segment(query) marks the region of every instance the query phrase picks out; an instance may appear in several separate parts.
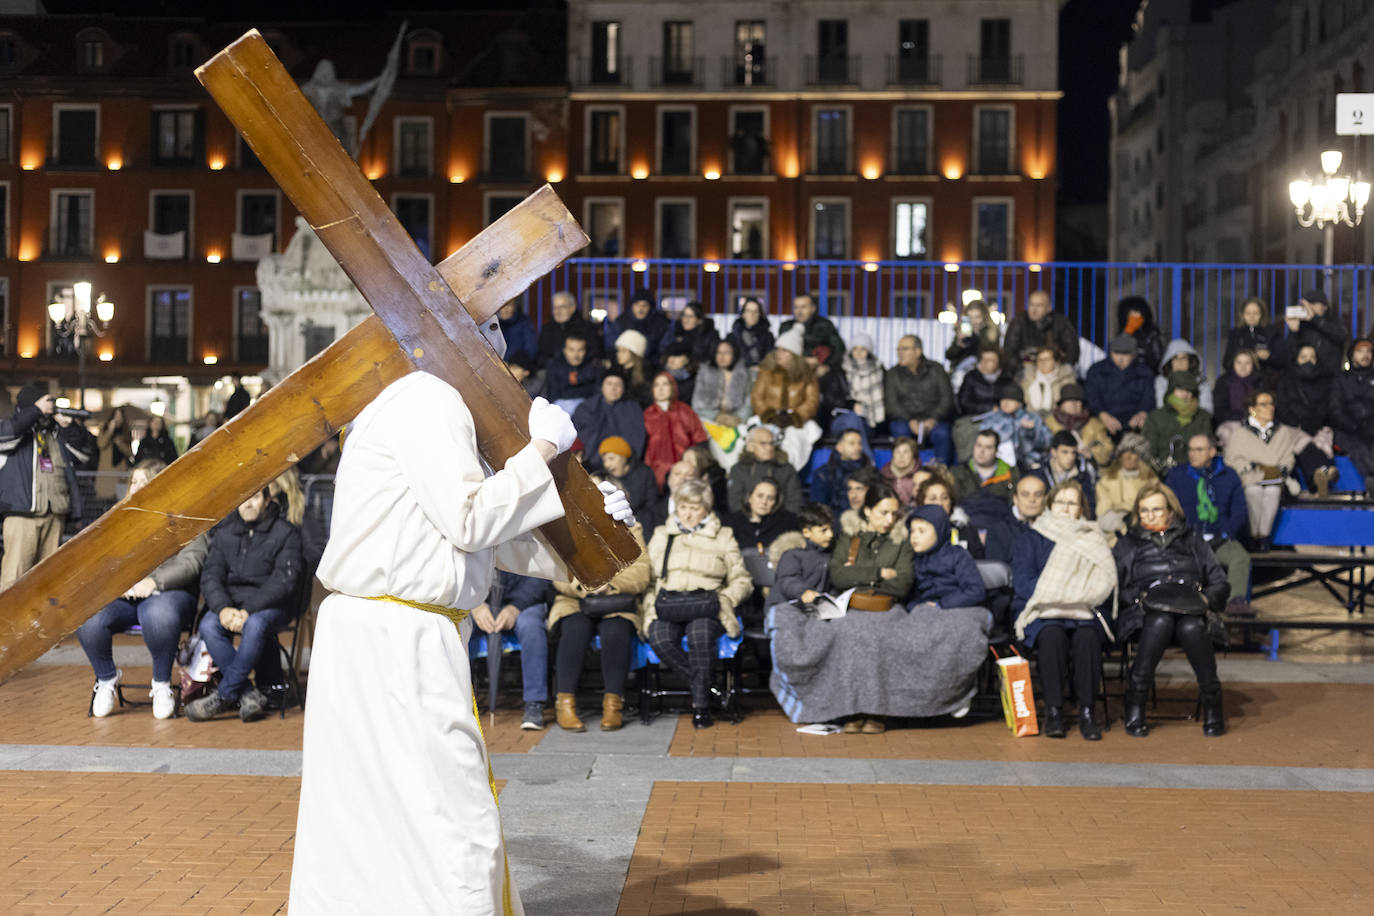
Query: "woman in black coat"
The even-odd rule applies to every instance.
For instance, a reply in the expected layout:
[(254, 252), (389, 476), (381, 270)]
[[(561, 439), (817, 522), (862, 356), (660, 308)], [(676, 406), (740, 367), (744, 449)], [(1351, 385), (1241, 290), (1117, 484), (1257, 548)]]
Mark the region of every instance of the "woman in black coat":
[[(1226, 603), (1230, 591), (1227, 576), (1206, 542), (1188, 525), (1175, 494), (1161, 483), (1151, 482), (1140, 489), (1135, 502), (1129, 530), (1118, 541), (1114, 549), (1118, 572), (1120, 609), (1116, 634), (1123, 644), (1139, 635), (1139, 644), (1129, 676), (1125, 699), (1125, 732), (1140, 738), (1149, 733), (1143, 711), (1155, 670), (1165, 650), (1173, 643), (1181, 645), (1196, 675), (1201, 692), (1204, 734), (1213, 737), (1225, 733), (1221, 684), (1218, 677), (1213, 643), (1225, 645), (1226, 635), (1219, 613)], [(1176, 592), (1197, 592), (1205, 606), (1202, 613), (1178, 613), (1162, 610), (1147, 610), (1143, 602), (1164, 583)], [(1159, 601), (1182, 609), (1186, 601), (1176, 598)]]
[(1242, 350), (1253, 350), (1257, 358), (1256, 371), (1273, 368), (1271, 361), (1276, 343), (1280, 336), (1281, 327), (1272, 324), (1267, 306), (1261, 299), (1251, 297), (1243, 303), (1238, 323), (1228, 333), (1227, 342), (1222, 361), (1224, 367), (1231, 367), (1235, 355)]
[(168, 431), (166, 421), (162, 416), (150, 415), (145, 435), (137, 441), (135, 452), (135, 460), (156, 459), (170, 465), (178, 456), (177, 448)]
[(1319, 362), (1317, 349), (1308, 343), (1297, 349), (1295, 365), (1282, 370), (1276, 390), (1277, 419), (1279, 423), (1300, 428), (1309, 435), (1316, 435), (1321, 428), (1328, 425), (1333, 395), (1333, 378)]
[(684, 344), (690, 348), (690, 355), (693, 365), (711, 364), (714, 360), (715, 352), (720, 339), (714, 324), (707, 316), (703, 307), (699, 302), (690, 301), (683, 308), (678, 318), (663, 337), (660, 350), (665, 353), (675, 344)]
[(736, 342), (744, 364), (751, 368), (756, 366), (774, 349), (774, 336), (770, 328), (767, 317), (757, 299), (749, 298), (743, 302), (729, 337)]

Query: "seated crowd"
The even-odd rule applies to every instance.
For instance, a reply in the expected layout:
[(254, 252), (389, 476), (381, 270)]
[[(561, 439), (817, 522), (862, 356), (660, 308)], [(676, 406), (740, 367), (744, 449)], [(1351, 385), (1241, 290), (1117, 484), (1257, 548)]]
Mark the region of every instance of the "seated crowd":
[[(866, 333), (847, 342), (804, 293), (775, 335), (759, 302), (748, 300), (724, 337), (697, 302), (670, 318), (649, 290), (639, 290), (623, 316), (601, 325), (582, 317), (571, 294), (555, 295), (551, 317), (538, 330), (513, 302), (500, 312), (511, 370), (527, 389), (567, 409), (580, 436), (573, 451), (594, 474), (626, 492), (643, 556), (600, 591), (504, 574), (471, 620), (496, 642), (509, 630), (520, 648), (526, 728), (543, 729), (552, 642), (555, 717), (560, 728), (583, 731), (576, 700), (589, 648), (600, 648), (601, 730), (620, 728), (627, 677), (640, 643), (688, 682), (695, 726), (710, 727), (719, 697), (712, 685), (721, 637), (760, 636), (772, 691), (793, 721), (834, 722), (847, 733), (878, 734), (890, 718), (967, 714), (990, 639), (1008, 638), (1038, 657), (1047, 736), (1064, 737), (1068, 699), (1075, 700), (1082, 737), (1096, 741), (1103, 655), (1112, 647), (1137, 642), (1126, 691), (1126, 731), (1146, 735), (1145, 700), (1164, 649), (1181, 645), (1198, 679), (1206, 735), (1225, 731), (1214, 649), (1226, 641), (1225, 618), (1247, 618), (1251, 551), (1268, 549), (1281, 500), (1305, 488), (1325, 496), (1343, 452), (1368, 479), (1374, 467), (1374, 342), (1347, 337), (1323, 293), (1303, 295), (1304, 318), (1271, 325), (1263, 302), (1251, 299), (1228, 337), (1222, 376), (1212, 383), (1188, 340), (1164, 341), (1146, 300), (1123, 299), (1108, 353), (1078, 378), (1078, 333), (1038, 290), (1002, 332), (982, 302), (971, 303), (943, 365), (927, 357), (919, 336), (901, 337), (894, 366), (882, 366)], [(170, 715), (170, 661), (199, 589), (207, 607), (198, 630), (224, 679), (187, 710), (197, 720), (237, 707), (245, 721), (263, 714), (262, 686), (281, 681), (273, 633), (289, 624), (308, 572), (289, 502), (259, 493), (203, 542), (194, 542), (82, 627), (81, 641), (96, 672), (95, 715), (112, 711), (119, 678), (110, 654), (110, 635), (138, 621), (153, 659), (154, 713)], [(138, 461), (134, 487), (159, 470), (174, 451)]]

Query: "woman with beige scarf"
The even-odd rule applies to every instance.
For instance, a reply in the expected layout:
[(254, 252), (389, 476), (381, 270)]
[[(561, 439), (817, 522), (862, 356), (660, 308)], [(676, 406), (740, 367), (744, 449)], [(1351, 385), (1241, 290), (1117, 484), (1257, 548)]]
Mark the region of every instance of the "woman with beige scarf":
[(1102, 735), (1093, 715), (1102, 675), (1103, 646), (1114, 637), (1107, 622), (1097, 608), (1114, 595), (1117, 587), (1116, 563), (1104, 536), (1095, 524), (1083, 518), (1085, 501), (1079, 482), (1071, 479), (1056, 486), (1049, 495), (1050, 511), (1040, 515), (1021, 539), (1013, 558), (1013, 611), (1018, 612), (1015, 623), (1016, 637), (1028, 648), (1038, 652), (1042, 694), (1047, 708), (1042, 732), (1049, 738), (1063, 738), (1066, 733), (1063, 714), (1065, 687), (1072, 669), (1074, 692), (1078, 701), (1080, 732), (1085, 740), (1098, 741)]

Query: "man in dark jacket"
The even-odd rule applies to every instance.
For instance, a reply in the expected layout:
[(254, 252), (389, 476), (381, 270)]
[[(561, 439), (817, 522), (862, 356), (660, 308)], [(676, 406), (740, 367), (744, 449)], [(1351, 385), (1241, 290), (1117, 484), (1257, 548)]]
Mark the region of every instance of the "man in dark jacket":
[(81, 497), (75, 472), (78, 466), (93, 461), (98, 453), (96, 440), (82, 425), (65, 416), (55, 414), (55, 403), (44, 382), (32, 382), (21, 388), (12, 418), (0, 421), (0, 511), (3, 515), (3, 556), (0, 560), (0, 590), (6, 589), (29, 570), (58, 549), (68, 515), (82, 516)]
[(630, 447), (633, 457), (642, 457), (646, 438), (643, 409), (636, 402), (625, 399), (626, 386), (623, 374), (616, 370), (609, 370), (601, 381), (599, 394), (589, 398), (581, 403), (572, 414), (572, 420), (586, 451), (585, 464), (594, 469), (602, 467), (599, 452), (600, 443), (608, 436), (620, 436)]
[(1112, 436), (1117, 437), (1126, 429), (1141, 430), (1150, 411), (1156, 407), (1153, 371), (1138, 359), (1138, 343), (1132, 335), (1122, 334), (1110, 341), (1108, 358), (1093, 365), (1086, 374), (1085, 385), (1089, 411), (1097, 415)]
[(488, 635), (487, 652), (501, 652), (501, 633), (514, 631), (520, 650), (524, 710), (521, 726), (522, 730), (542, 730), (544, 726), (543, 707), (548, 697), (548, 581), (503, 571), (499, 571), (487, 601), (472, 610), (472, 619), (477, 629)]
[(1083, 517), (1091, 519), (1096, 517), (1095, 500), (1097, 473), (1093, 463), (1078, 453), (1076, 437), (1067, 430), (1060, 430), (1051, 437), (1048, 459), (1029, 472), (1044, 481), (1048, 489), (1069, 480), (1077, 480), (1082, 489), (1085, 502)]
[(642, 356), (648, 366), (658, 365), (660, 357), (660, 343), (671, 328), (672, 322), (657, 305), (654, 291), (640, 288), (633, 293), (628, 310), (620, 315), (612, 324), (607, 336), (608, 342), (612, 344), (624, 331), (633, 330), (643, 334), (646, 342), (646, 349)]
[(1052, 347), (1059, 353), (1061, 362), (1076, 367), (1080, 354), (1079, 333), (1065, 316), (1051, 311), (1051, 301), (1048, 293), (1037, 289), (1028, 297), (1025, 311), (1017, 315), (1008, 323), (1004, 341), (1004, 351), (1011, 362), (1033, 363), (1037, 349), (1046, 346)]
[(999, 389), (1008, 384), (1016, 385), (1015, 379), (1001, 367), (1001, 352), (994, 348), (981, 350), (975, 369), (965, 375), (958, 394), (958, 402), (960, 413), (965, 416), (977, 416), (997, 408), (1000, 398)]
[(795, 514), (801, 510), (803, 502), (802, 486), (797, 472), (777, 448), (777, 439), (773, 431), (763, 426), (756, 426), (749, 433), (745, 443), (745, 450), (729, 473), (727, 508), (732, 512), (743, 512), (749, 495), (760, 480), (771, 479), (778, 485), (780, 505), (784, 510)]
[[(281, 674), (275, 633), (289, 624), (295, 615), (304, 576), (300, 531), (280, 516), (278, 507), (263, 490), (249, 497), (214, 531), (199, 583), (207, 607), (198, 631), (223, 677), (217, 689), (187, 705), (187, 717), (193, 721), (209, 720), (237, 706), (243, 722), (263, 717), (268, 702), (258, 687), (278, 682)], [(256, 670), (257, 687), (248, 683), (249, 673)], [(241, 643), (236, 651), (233, 642), (234, 633), (241, 633)]]
[(574, 412), (582, 401), (595, 394), (600, 384), (602, 372), (600, 363), (590, 357), (588, 339), (579, 331), (569, 331), (565, 337), (561, 353), (546, 364), (545, 395), (550, 402), (557, 404), (570, 414)]
[(508, 361), (516, 354), (523, 354), (531, 359), (536, 355), (538, 347), (536, 332), (532, 323), (523, 310), (521, 300), (513, 299), (503, 305), (498, 314), (501, 331), (507, 345), (505, 357)]
[[(1001, 438), (995, 430), (981, 430), (975, 436), (971, 460), (952, 468), (952, 475), (957, 491), (955, 495), (960, 504), (986, 499), (994, 499), (1010, 506), (1013, 491), (1020, 475), (1015, 467), (998, 458), (997, 453)], [(974, 509), (967, 509), (972, 516)]]
[(247, 408), (251, 402), (251, 395), (243, 385), (241, 373), (233, 372), (231, 376), (232, 390), (225, 407), (224, 416), (224, 421), (227, 422)]
[(803, 355), (812, 356), (817, 347), (824, 346), (829, 348), (826, 363), (834, 368), (840, 366), (845, 350), (845, 345), (833, 323), (827, 318), (819, 316), (815, 300), (810, 294), (802, 293), (793, 299), (793, 318), (783, 322), (779, 329), (779, 335), (785, 333), (795, 325), (799, 325), (803, 332)]
[(898, 363), (886, 372), (884, 378), (884, 405), (892, 437), (910, 436), (922, 444), (927, 443), (935, 450), (937, 460), (948, 465), (952, 459), (952, 443), (949, 424), (954, 412), (954, 398), (948, 375), (942, 367), (923, 359), (922, 341), (912, 334), (899, 339), (897, 350)]
[(836, 517), (849, 508), (846, 479), (854, 471), (871, 464), (864, 453), (862, 436), (855, 430), (847, 430), (838, 439), (826, 464), (816, 470), (811, 480), (810, 499), (830, 506)]
[(1366, 491), (1374, 484), (1374, 364), (1374, 342), (1367, 338), (1359, 338), (1351, 345), (1349, 369), (1337, 376), (1334, 386), (1334, 406), (1332, 417), (1336, 445), (1349, 456), (1365, 479)]
[(1317, 352), (1317, 362), (1325, 376), (1334, 376), (1339, 372), (1346, 348), (1347, 334), (1338, 314), (1332, 309), (1324, 291), (1314, 289), (1304, 293), (1298, 304), (1307, 312), (1305, 318), (1286, 318), (1288, 333), (1276, 346), (1275, 362), (1281, 367), (1291, 367), (1296, 361), (1297, 354), (1301, 347), (1311, 345)]
[(1237, 473), (1219, 458), (1213, 438), (1207, 434), (1196, 434), (1188, 442), (1188, 462), (1171, 470), (1164, 481), (1177, 497), (1189, 525), (1203, 537), (1227, 573), (1231, 596), (1226, 609), (1229, 615), (1237, 617), (1253, 617), (1255, 613), (1246, 599), (1249, 589), (1251, 558), (1239, 539), (1248, 526), (1248, 512), (1243, 485)]
[(572, 334), (579, 334), (586, 343), (588, 361), (600, 360), (603, 351), (600, 327), (579, 314), (576, 300), (571, 293), (561, 291), (553, 295), (551, 303), (551, 320), (542, 325), (538, 339), (537, 364), (542, 367), (548, 367), (551, 361), (563, 352), (565, 339)]
[(1029, 529), (1030, 524), (1044, 512), (1048, 490), (1044, 481), (1040, 476), (1028, 475), (1019, 478), (1013, 492), (1011, 515), (1001, 522), (988, 527), (985, 542), (985, 559), (1011, 564), (1019, 548), (1020, 535)]

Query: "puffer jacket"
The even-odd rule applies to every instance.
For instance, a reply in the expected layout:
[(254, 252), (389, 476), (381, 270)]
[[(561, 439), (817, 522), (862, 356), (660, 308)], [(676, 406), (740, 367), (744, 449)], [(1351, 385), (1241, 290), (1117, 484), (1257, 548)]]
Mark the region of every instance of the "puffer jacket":
[(215, 529), (201, 575), (201, 589), (208, 609), (215, 613), (227, 607), (241, 608), (251, 613), (270, 608), (282, 609), (295, 613), (294, 603), (302, 578), (302, 544), (299, 530), (281, 517), (276, 503), (269, 503), (255, 522), (246, 523), (236, 511)]
[(746, 449), (729, 473), (727, 505), (731, 512), (738, 512), (743, 510), (752, 491), (761, 480), (771, 479), (778, 485), (780, 506), (791, 514), (800, 512), (804, 497), (799, 475), (780, 450), (776, 452), (773, 461), (762, 462)]
[(203, 533), (194, 538), (171, 557), (164, 561), (149, 574), (159, 591), (178, 590), (196, 592), (199, 587), (200, 578), (209, 546), (209, 534)]
[(1226, 645), (1225, 629), (1219, 614), (1229, 596), (1230, 588), (1225, 571), (1218, 562), (1205, 540), (1177, 516), (1163, 532), (1151, 532), (1138, 525), (1132, 527), (1118, 539), (1113, 551), (1116, 560), (1120, 590), (1117, 635), (1125, 643), (1142, 629), (1145, 613), (1139, 599), (1150, 585), (1166, 579), (1183, 581), (1200, 587), (1207, 600), (1210, 609), (1207, 615), (1208, 631), (1216, 644)]
[(1228, 368), (1232, 365), (1235, 354), (1241, 350), (1268, 350), (1270, 355), (1268, 360), (1261, 360), (1261, 365), (1255, 368), (1268, 367), (1273, 361), (1277, 342), (1280, 336), (1281, 327), (1268, 324), (1263, 324), (1252, 327), (1243, 324), (1229, 329), (1227, 343), (1221, 365)]
[(1093, 365), (1085, 377), (1085, 388), (1088, 410), (1095, 415), (1105, 412), (1113, 416), (1125, 427), (1133, 415), (1139, 412), (1147, 412), (1154, 408), (1153, 374), (1150, 368), (1138, 358), (1125, 369), (1118, 369), (1109, 356)]
[[(620, 570), (603, 589), (595, 593), (601, 595), (624, 594), (638, 596), (643, 594), (648, 587), (652, 577), (652, 568), (643, 537), (643, 528), (638, 523), (631, 528), (631, 534), (641, 549), (637, 559)], [(557, 581), (553, 583), (555, 595), (547, 616), (547, 626), (551, 630), (558, 621), (581, 610), (581, 602), (589, 593), (581, 583), (575, 579), (571, 581)], [(634, 610), (629, 612), (617, 612), (605, 616), (629, 620), (637, 629), (642, 629), (638, 601)]]
[(831, 554), (805, 540), (801, 535), (785, 535), (774, 542), (774, 548), (789, 541), (796, 545), (782, 552), (775, 564), (776, 571), (772, 595), (775, 603), (779, 601), (797, 601), (807, 589), (824, 593), (828, 586), (828, 565), (831, 559)]
[[(751, 407), (763, 422), (774, 422), (780, 425), (801, 426), (815, 418), (820, 406), (820, 390), (818, 381), (813, 373), (808, 373), (806, 379), (789, 382), (786, 374), (781, 368), (770, 369), (760, 368), (751, 393)], [(778, 416), (784, 411), (791, 411), (785, 418)]]
[(1008, 323), (1004, 341), (1004, 351), (1013, 362), (1033, 362), (1034, 349), (1048, 344), (1057, 348), (1065, 365), (1076, 366), (1080, 356), (1080, 344), (1079, 335), (1073, 324), (1062, 314), (1050, 312), (1039, 322), (1033, 322), (1025, 311), (1019, 313)]
[(978, 415), (996, 409), (1000, 399), (997, 391), (1005, 385), (1015, 384), (1015, 380), (1009, 373), (1002, 371), (992, 380), (987, 380), (979, 370), (975, 369), (965, 375), (958, 393), (958, 403), (960, 411), (963, 415)]
[[(642, 599), (642, 632), (647, 634), (649, 625), (657, 618), (654, 600), (659, 590), (682, 591), (704, 589), (718, 593), (720, 599), (719, 620), (730, 637), (738, 636), (742, 628), (734, 610), (753, 593), (754, 585), (734, 535), (713, 512), (699, 527), (686, 532), (674, 516), (656, 529), (647, 548), (651, 565), (652, 585)], [(665, 554), (668, 567), (664, 573)], [(669, 552), (669, 537), (673, 545)]]
[[(889, 595), (899, 602), (905, 600), (911, 589), (913, 581), (913, 553), (904, 527), (894, 526), (893, 530), (885, 534), (862, 529), (858, 534), (859, 548), (852, 566), (848, 562), (852, 537), (837, 538), (832, 549), (829, 572), (831, 587), (840, 591), (855, 587), (862, 589), (870, 588), (879, 593)], [(896, 570), (896, 577), (883, 580), (879, 571), (884, 568)]]
[(884, 397), (886, 414), (889, 419), (922, 420), (932, 418), (941, 422), (950, 420), (954, 413), (954, 397), (949, 377), (944, 368), (923, 357), (914, 372), (898, 364), (887, 370), (884, 376)]
[(1276, 418), (1279, 423), (1300, 428), (1310, 435), (1316, 435), (1322, 427), (1330, 425), (1334, 381), (1331, 376), (1318, 373), (1310, 377), (1302, 377), (1296, 367), (1285, 370), (1280, 376), (1275, 397), (1276, 403)]
[(1374, 435), (1374, 367), (1352, 367), (1337, 376), (1333, 387), (1335, 406), (1331, 418), (1332, 426), (1368, 442)]
[(1186, 354), (1191, 357), (1189, 371), (1199, 382), (1198, 401), (1203, 410), (1214, 413), (1214, 397), (1213, 388), (1201, 370), (1200, 358), (1195, 348), (1188, 342), (1182, 339), (1173, 339), (1168, 345), (1163, 354), (1159, 372), (1154, 379), (1155, 407), (1164, 407), (1164, 399), (1168, 392), (1168, 376), (1170, 372), (1170, 364), (1175, 355)]

